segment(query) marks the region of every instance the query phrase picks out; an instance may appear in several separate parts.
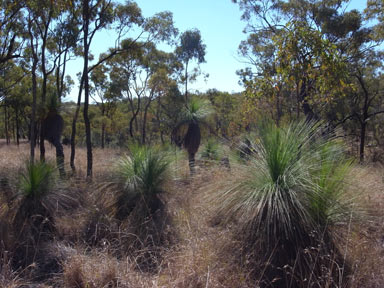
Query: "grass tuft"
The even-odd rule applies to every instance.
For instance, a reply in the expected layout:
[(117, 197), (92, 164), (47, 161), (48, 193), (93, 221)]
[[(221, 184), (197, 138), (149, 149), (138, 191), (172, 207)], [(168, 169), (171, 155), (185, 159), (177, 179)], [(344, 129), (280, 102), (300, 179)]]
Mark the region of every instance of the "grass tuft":
[[(317, 280), (324, 276), (320, 262), (321, 257), (326, 263), (336, 262), (330, 273), (332, 277), (338, 277), (338, 269), (345, 264), (332, 239), (331, 226), (340, 222), (348, 223), (350, 212), (349, 206), (342, 201), (344, 180), (351, 166), (351, 162), (345, 159), (340, 146), (334, 139), (324, 136), (319, 124), (302, 122), (281, 128), (269, 123), (263, 125), (260, 130), (260, 141), (254, 145), (256, 152), (249, 162), (240, 166), (241, 174), (230, 188), (220, 192), (216, 201), (222, 222), (229, 223), (235, 221), (238, 228), (237, 233), (242, 238), (245, 254), (252, 255), (265, 264), (261, 274), (262, 283), (278, 287), (289, 287), (299, 279), (309, 279), (313, 273)], [(319, 265), (309, 265), (314, 258), (319, 259)], [(320, 288), (325, 282), (319, 281)], [(324, 257), (329, 254), (333, 257)]]

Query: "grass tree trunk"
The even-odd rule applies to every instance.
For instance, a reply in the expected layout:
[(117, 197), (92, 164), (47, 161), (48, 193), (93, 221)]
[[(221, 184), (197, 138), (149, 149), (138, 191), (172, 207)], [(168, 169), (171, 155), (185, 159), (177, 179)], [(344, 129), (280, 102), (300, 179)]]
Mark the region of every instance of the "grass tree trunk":
[(190, 174), (191, 176), (195, 174), (195, 153), (188, 153), (188, 157), (189, 163)]
[(191, 122), (188, 127), (188, 130), (185, 137), (184, 141), (184, 145), (188, 152), (189, 160), (189, 165), (191, 177), (195, 172), (195, 155), (197, 152), (200, 144), (201, 138), (200, 128), (198, 124), (194, 122)]

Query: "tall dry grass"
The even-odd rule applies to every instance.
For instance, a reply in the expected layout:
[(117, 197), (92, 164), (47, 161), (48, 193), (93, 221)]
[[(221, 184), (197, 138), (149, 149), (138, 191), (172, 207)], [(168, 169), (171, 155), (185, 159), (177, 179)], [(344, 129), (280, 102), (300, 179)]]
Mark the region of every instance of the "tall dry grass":
[[(231, 164), (231, 172), (215, 164), (207, 168), (197, 162), (196, 173), (192, 179), (188, 175), (188, 161), (186, 157), (178, 156), (177, 164), (172, 173), (174, 180), (168, 184), (162, 199), (167, 205), (167, 213), (171, 219), (168, 229), (172, 230), (172, 243), (160, 247), (154, 259), (159, 267), (155, 271), (147, 272), (140, 270), (139, 259), (148, 252), (144, 247), (136, 253), (124, 253), (124, 246), (119, 246), (119, 241), (126, 238), (126, 231), (112, 218), (107, 217), (108, 202), (112, 202), (113, 192), (103, 181), (109, 179), (112, 164), (125, 150), (101, 149), (94, 149), (94, 184), (85, 182), (86, 170), (86, 151), (82, 147), (77, 150), (76, 163), (79, 177), (67, 179), (68, 185), (73, 192), (79, 195), (79, 204), (70, 211), (64, 211), (55, 215), (56, 230), (55, 239), (44, 249), (45, 263), (35, 265), (55, 263), (59, 265), (59, 271), (49, 279), (38, 280), (32, 278), (33, 273), (23, 273), (14, 270), (10, 264), (10, 254), (4, 257), (4, 243), (9, 242), (9, 222), (6, 217), (11, 198), (7, 198), (6, 193), (12, 194), (14, 190), (12, 178), (20, 169), (29, 153), (28, 144), (21, 145), (0, 145), (0, 176), (9, 179), (11, 185), (3, 185), (0, 189), (0, 255), (0, 287), (16, 287), (33, 282), (46, 287), (178, 287), (257, 287), (255, 281), (246, 266), (247, 259), (238, 257), (241, 247), (232, 236), (234, 226), (220, 227), (213, 221), (211, 203), (207, 200), (211, 191), (223, 188), (233, 173), (237, 173), (236, 166)], [(358, 288), (384, 287), (384, 171), (383, 167), (359, 166), (352, 171), (350, 176), (353, 192), (359, 194), (361, 207), (366, 207), (364, 223), (357, 231), (349, 234), (347, 243), (341, 243), (353, 269), (351, 277), (344, 287)], [(98, 233), (100, 240), (97, 245), (92, 245), (86, 238), (86, 231), (91, 228), (93, 233)], [(55, 148), (47, 145), (47, 159), (55, 159)], [(66, 169), (68, 171), (69, 148), (65, 147)], [(29, 270), (38, 269), (30, 266)]]

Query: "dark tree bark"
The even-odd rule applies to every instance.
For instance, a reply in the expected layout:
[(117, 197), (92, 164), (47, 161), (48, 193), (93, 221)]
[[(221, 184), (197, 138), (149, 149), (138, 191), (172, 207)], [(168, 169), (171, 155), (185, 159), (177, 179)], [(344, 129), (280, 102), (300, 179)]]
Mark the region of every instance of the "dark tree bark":
[(105, 147), (105, 125), (104, 121), (105, 111), (105, 107), (104, 103), (101, 103), (102, 109), (101, 107), (102, 113), (102, 119), (103, 119), (101, 127), (101, 148), (104, 149)]
[[(46, 61), (46, 48), (49, 28), (52, 17), (53, 7), (52, 8), (53, 2), (51, 2), (51, 4), (49, 14), (47, 19), (46, 22), (43, 22), (44, 30), (40, 30), (42, 42), (41, 51), (41, 67), (43, 76), (42, 91), (42, 106), (44, 107), (46, 103), (47, 87), (47, 83), (48, 77), (53, 71), (54, 70), (48, 71), (47, 72)], [(43, 128), (40, 131), (40, 161), (45, 161), (45, 148), (44, 141), (45, 137), (44, 133), (45, 129)], [(45, 117), (40, 118), (40, 124), (42, 128), (43, 127), (45, 126), (44, 121)], [(39, 25), (39, 23), (36, 24)]]
[(55, 112), (49, 112), (47, 117), (44, 120), (45, 125), (44, 126), (44, 134), (46, 138), (51, 144), (55, 146), (56, 150), (56, 159), (58, 168), (61, 176), (63, 177), (65, 176), (64, 161), (64, 156), (63, 147), (61, 143), (61, 137), (63, 129), (64, 123), (63, 119), (60, 115)]
[(30, 46), (32, 54), (32, 65), (31, 69), (32, 81), (32, 109), (30, 127), (31, 125), (30, 140), (30, 160), (32, 163), (34, 162), (35, 154), (36, 135), (35, 131), (36, 119), (37, 94), (37, 78), (36, 73), (38, 61), (38, 58), (36, 49), (34, 41), (34, 38), (32, 30), (32, 19), (29, 19), (28, 24), (28, 31), (30, 39)]
[(88, 114), (89, 104), (89, 81), (88, 68), (89, 52), (88, 33), (89, 29), (90, 13), (89, 4), (88, 0), (83, 0), (83, 20), (84, 26), (83, 24), (84, 34), (84, 67), (83, 71), (84, 83), (84, 104), (83, 115), (84, 119), (86, 136), (87, 158), (87, 177), (92, 178), (93, 155), (92, 154), (91, 131), (90, 122)]
[(7, 107), (7, 105), (4, 105), (4, 118), (5, 130), (6, 144), (8, 145), (10, 144), (9, 129), (9, 115)]
[(16, 141), (18, 147), (19, 145), (20, 130), (19, 123), (19, 117), (18, 108), (16, 105), (15, 110), (15, 116), (16, 132)]
[(75, 164), (75, 155), (76, 151), (75, 147), (76, 139), (76, 125), (78, 117), (80, 111), (81, 103), (81, 96), (83, 88), (83, 76), (80, 81), (80, 83), (78, 97), (76, 109), (73, 119), (72, 123), (71, 140), (71, 146), (70, 165), (73, 173), (75, 173), (76, 169)]
[(147, 118), (148, 110), (152, 101), (152, 96), (146, 101), (148, 101), (146, 105), (145, 104), (144, 113), (143, 121), (142, 134), (142, 144), (144, 145), (146, 142), (146, 128)]

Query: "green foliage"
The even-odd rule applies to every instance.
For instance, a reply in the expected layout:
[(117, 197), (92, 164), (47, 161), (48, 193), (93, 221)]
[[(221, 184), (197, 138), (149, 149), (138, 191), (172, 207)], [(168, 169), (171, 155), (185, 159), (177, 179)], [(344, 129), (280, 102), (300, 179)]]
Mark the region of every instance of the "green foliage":
[(187, 106), (183, 111), (183, 120), (193, 122), (197, 122), (202, 121), (212, 114), (213, 112), (212, 107), (209, 102), (205, 99), (197, 97), (192, 97)]
[(193, 59), (197, 59), (198, 63), (202, 63), (205, 62), (205, 50), (206, 46), (202, 42), (200, 31), (196, 29), (192, 30), (188, 30), (183, 33), (180, 38), (180, 45), (176, 48), (176, 53), (180, 58), (183, 62), (187, 62)]
[[(298, 273), (308, 273), (305, 262), (309, 254), (302, 254), (306, 248), (320, 245), (322, 256), (332, 253), (339, 255), (331, 238), (333, 224), (346, 223), (352, 211), (348, 201), (345, 201), (345, 179), (351, 167), (351, 161), (345, 159), (341, 146), (334, 139), (325, 137), (322, 133), (321, 126), (317, 124), (304, 122), (280, 128), (270, 124), (263, 124), (260, 130), (260, 142), (255, 145), (257, 153), (246, 165), (240, 165), (238, 170), (242, 172), (229, 189), (220, 192), (220, 196), (216, 200), (219, 206), (218, 214), (224, 222), (236, 221), (246, 252), (256, 253), (260, 252), (262, 256), (262, 261), (269, 260), (277, 270), (271, 273), (275, 277), (278, 270), (285, 265), (297, 266)], [(313, 273), (322, 273), (314, 267)], [(340, 261), (337, 255), (332, 261)]]
[(219, 160), (219, 145), (216, 141), (211, 138), (212, 139), (208, 139), (207, 143), (205, 144), (202, 152), (201, 153), (201, 157), (206, 159), (209, 160)]
[(314, 220), (319, 226), (324, 228), (328, 225), (333, 225), (338, 223), (342, 223), (350, 216), (351, 210), (352, 200), (345, 197), (345, 180), (352, 167), (353, 161), (345, 157), (345, 152), (342, 145), (336, 142), (331, 142), (322, 144), (318, 153), (313, 156), (317, 164), (311, 172), (312, 180), (315, 185), (314, 193), (311, 194), (310, 205), (311, 214)]
[(21, 174), (19, 182), (20, 191), (23, 196), (27, 198), (32, 200), (36, 200), (40, 199), (45, 196), (50, 192), (54, 185), (55, 181), (55, 170), (54, 166), (46, 162), (34, 162), (36, 163), (27, 162), (25, 170)]
[(130, 155), (127, 155), (119, 160), (117, 164), (116, 171), (119, 183), (122, 187), (122, 188), (118, 197), (117, 207), (118, 205), (117, 217), (120, 218), (124, 217), (130, 213), (137, 203), (138, 201), (142, 200), (148, 203), (149, 208), (153, 211), (157, 207), (151, 207), (158, 194), (164, 191), (164, 186), (169, 177), (169, 169), (170, 161), (167, 154), (157, 149), (143, 146), (134, 146), (130, 148)]

